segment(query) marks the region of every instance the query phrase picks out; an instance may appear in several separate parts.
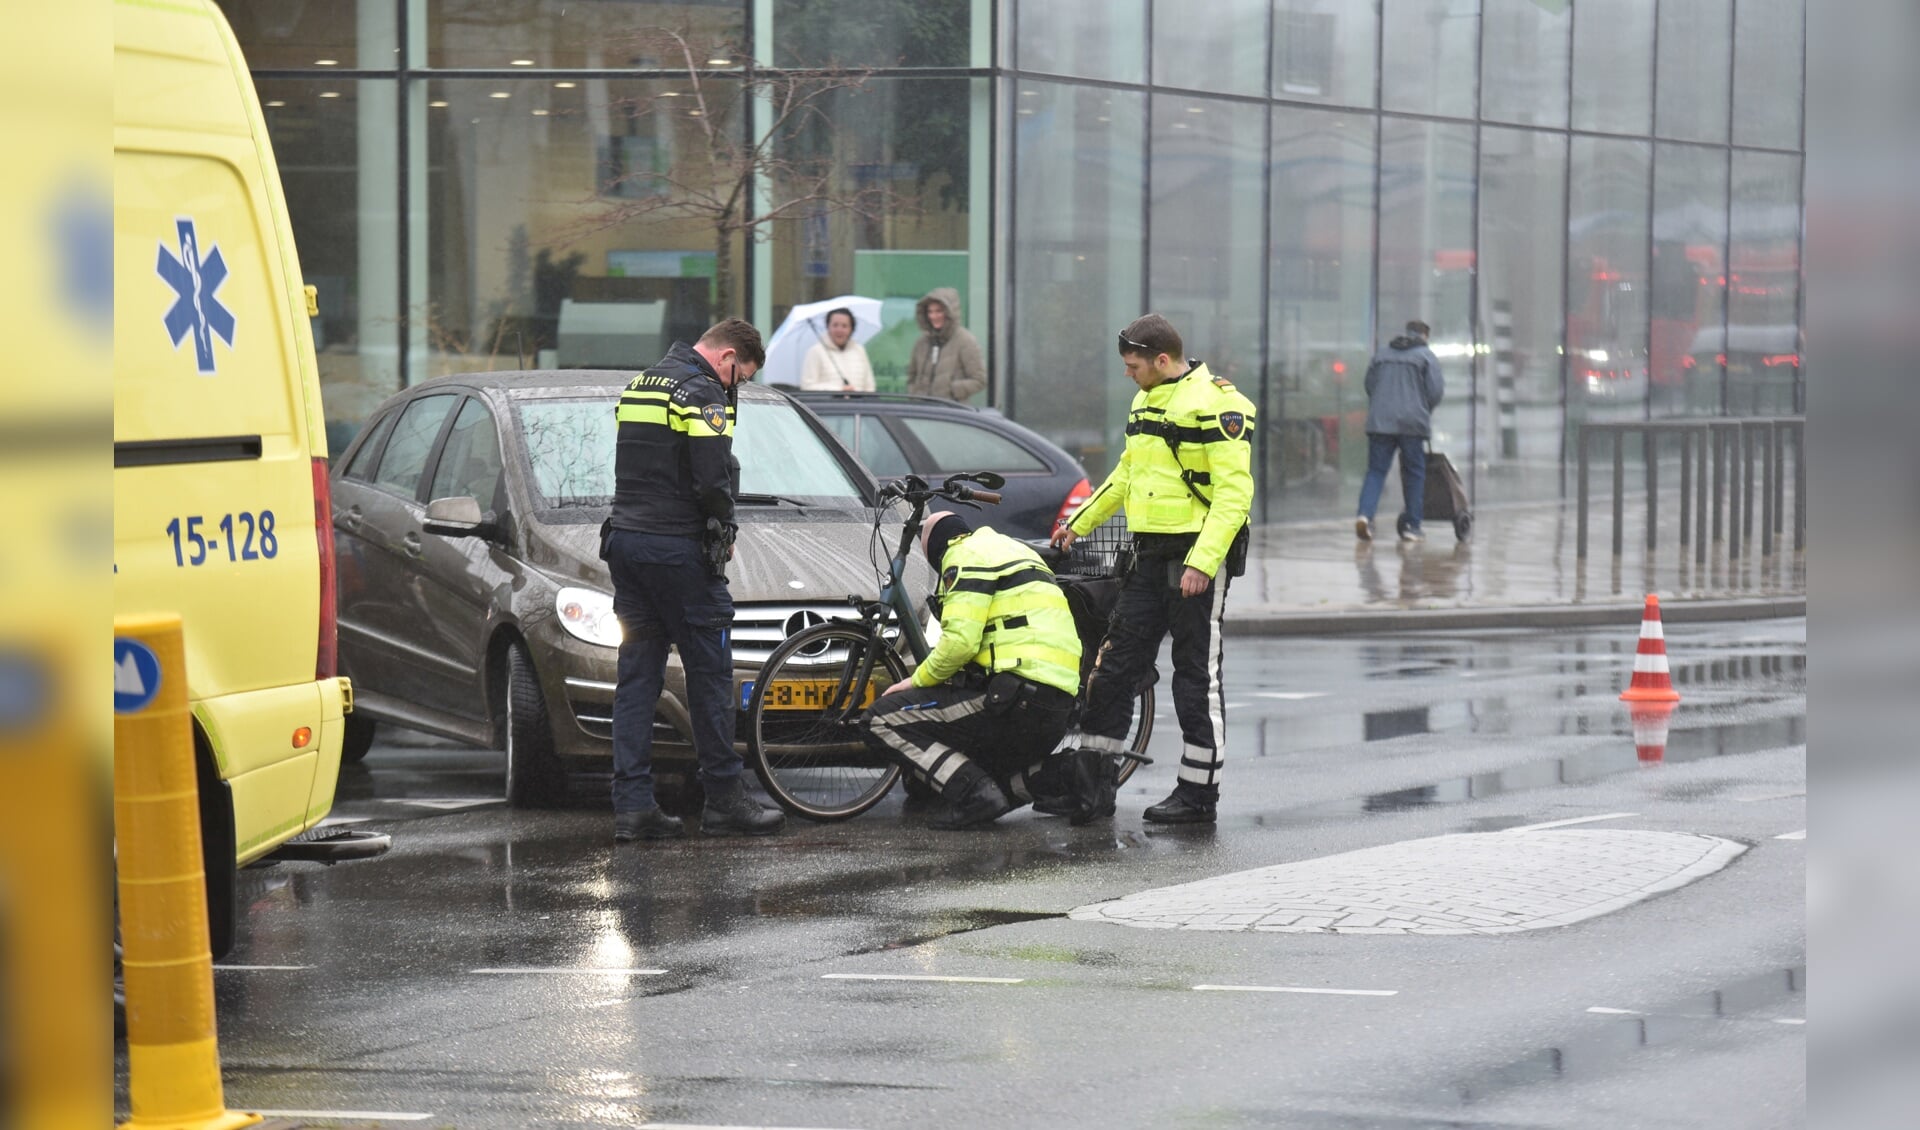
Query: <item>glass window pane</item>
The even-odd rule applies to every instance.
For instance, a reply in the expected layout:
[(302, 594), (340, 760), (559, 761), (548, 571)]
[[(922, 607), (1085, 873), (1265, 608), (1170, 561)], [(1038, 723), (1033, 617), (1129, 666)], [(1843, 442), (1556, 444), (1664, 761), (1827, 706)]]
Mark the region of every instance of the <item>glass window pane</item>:
[(228, 21), (251, 69), (346, 68), (369, 70), (395, 70), (398, 65), (398, 26), (395, 0), (332, 0), (326, 3), (273, 2), (269, 0), (215, 0)]
[(927, 450), (934, 462), (932, 470), (942, 473), (982, 470), (991, 470), (1008, 473), (1046, 471), (1044, 463), (1020, 446), (982, 426), (952, 420), (906, 417), (899, 417), (900, 421)]
[(1618, 133), (1647, 134), (1652, 128), (1654, 4), (1647, 0), (1580, 0), (1574, 5), (1573, 128)]
[[(982, 314), (967, 301), (973, 283), (984, 280), (985, 247), (970, 255), (975, 165), (974, 130), (986, 130), (987, 79), (871, 79), (862, 90), (837, 90), (820, 102), (821, 115), (803, 124), (780, 150), (794, 176), (785, 195), (791, 217), (768, 225), (773, 238), (757, 252), (770, 260), (775, 325), (793, 305), (851, 294), (883, 300), (881, 332), (864, 343), (879, 391), (905, 391), (908, 358), (921, 333), (914, 316), (915, 303), (936, 287), (951, 287), (963, 296), (962, 315), (986, 348)], [(769, 376), (798, 383), (799, 372)], [(807, 200), (823, 190), (829, 199)]]
[(1564, 275), (1564, 247), (1556, 233), (1564, 230), (1566, 137), (1556, 133), (1487, 128), (1481, 138), (1479, 298), (1486, 356), (1482, 366), (1479, 455), (1492, 473), (1480, 477), (1481, 496), (1487, 500), (1543, 497), (1557, 494), (1561, 428), (1562, 344), (1561, 292)]
[(459, 398), (451, 394), (423, 397), (409, 404), (399, 419), (386, 445), (374, 482), (409, 498), (415, 497), (429, 455), (443, 423)]
[(853, 415), (822, 415), (821, 420), (847, 447), (858, 455), (859, 451), (856, 436), (858, 417)]
[(1734, 152), (1732, 174), (1731, 245), (1726, 346), (1728, 373), (1727, 411), (1736, 415), (1785, 415), (1804, 409), (1797, 387), (1799, 372), (1798, 332), (1800, 201), (1800, 158), (1775, 154)]
[(1433, 418), (1433, 443), (1464, 467), (1470, 458), (1467, 427), (1473, 333), (1470, 300), (1474, 263), (1473, 222), (1476, 174), (1472, 126), (1387, 119), (1382, 125), (1382, 179), (1376, 345), (1392, 340), (1409, 320), (1427, 321), (1431, 328), (1430, 343), (1443, 368), (1449, 392)]
[(1645, 142), (1576, 137), (1572, 141), (1568, 279), (1569, 424), (1588, 419), (1643, 418), (1648, 391), (1646, 360), (1648, 337), (1647, 277), (1649, 145)]
[(832, 63), (853, 67), (963, 67), (969, 65), (974, 0), (773, 0), (775, 63), (780, 66), (823, 66)]
[(1726, 294), (1724, 259), (1727, 233), (1728, 167), (1726, 150), (1662, 143), (1657, 146), (1654, 178), (1653, 250), (1650, 305), (1651, 351), (1649, 361), (1655, 415), (1717, 414), (1721, 411), (1723, 365), (1720, 358)]
[(1729, 89), (1732, 60), (1732, 0), (1688, 0), (1684, 3), (1662, 3), (1658, 11), (1657, 103), (1656, 132), (1662, 137), (1723, 143), (1728, 139)]
[(913, 469), (899, 444), (879, 417), (859, 416), (858, 449), (859, 457), (870, 472), (879, 478), (899, 477), (912, 473)]
[(392, 429), (398, 413), (389, 412), (380, 419), (374, 430), (355, 452), (352, 461), (344, 470), (345, 477), (363, 481), (369, 479), (373, 472), (373, 462), (387, 432)]
[(389, 80), (261, 80), (255, 83), (278, 162), (281, 180), (305, 282), (315, 288), (320, 316), (310, 320), (323, 394), (329, 450), (342, 451), (371, 411), (400, 388), (398, 357), (402, 319), (398, 289), (398, 177), (395, 163), (398, 84)]
[(1478, 0), (1383, 0), (1383, 100), (1385, 109), (1455, 117), (1472, 117), (1475, 111), (1476, 63), (1478, 44)]
[(1145, 82), (1146, 0), (1016, 0), (1011, 6), (1016, 24), (1016, 65), (1022, 70), (1131, 83)]
[(631, 0), (484, 0), (426, 0), (426, 67), (649, 68), (684, 66), (678, 47), (660, 33), (668, 30), (683, 38), (706, 67), (738, 66), (743, 60), (746, 0), (636, 3)]
[(427, 350), (412, 376), (518, 368), (522, 354), (534, 366), (640, 368), (658, 359), (674, 339), (694, 340), (724, 305), (737, 310), (745, 261), (739, 241), (717, 239), (721, 216), (704, 199), (730, 186), (730, 174), (711, 159), (715, 148), (733, 143), (740, 88), (732, 82), (707, 82), (699, 98), (685, 82), (445, 79), (424, 83), (427, 158), (426, 233), (428, 280), (413, 309)]
[(1274, 21), (1273, 97), (1371, 107), (1375, 102), (1377, 0), (1275, 0)]
[(435, 470), (427, 499), (465, 496), (475, 498), (484, 510), (498, 508), (498, 493), (502, 485), (503, 459), (492, 415), (478, 398), (468, 397), (457, 415)]
[(1006, 213), (1012, 226), (1009, 300), (1014, 331), (1010, 411), (1022, 422), (1069, 450), (1097, 480), (1114, 466), (1134, 386), (1124, 376), (1109, 337), (1142, 312), (1144, 217), (1144, 95), (1136, 92), (1045, 83), (1025, 78), (1017, 88), (1036, 90), (1034, 98), (1022, 98), (1012, 126), (1013, 199)]
[(1373, 291), (1372, 264), (1375, 119), (1369, 115), (1277, 107), (1273, 113), (1272, 203), (1270, 254), (1269, 391), (1285, 418), (1262, 420), (1262, 429), (1277, 439), (1266, 445), (1261, 484), (1282, 494), (1275, 502), (1284, 509), (1294, 498), (1311, 513), (1330, 490), (1344, 497), (1356, 491), (1365, 463), (1363, 375), (1372, 349), (1368, 331)]
[(617, 440), (617, 422), (609, 400), (603, 397), (591, 399), (546, 399), (518, 401), (515, 406), (522, 443), (532, 473), (528, 480), (539, 509), (610, 506), (613, 499)]
[(1738, 144), (1798, 149), (1801, 144), (1804, 0), (1740, 0), (1736, 5), (1733, 141)]
[(857, 496), (860, 492), (826, 442), (792, 405), (752, 402), (741, 404), (732, 448), (741, 465), (741, 488), (742, 493), (777, 494), (801, 498)]
[(1200, 5), (1187, 0), (1154, 0), (1153, 82), (1162, 85), (1250, 95), (1261, 95), (1267, 86), (1269, 0), (1212, 0)]
[(1486, 119), (1523, 124), (1564, 127), (1568, 119), (1568, 56), (1570, 15), (1567, 8), (1542, 4), (1535, 0), (1484, 0), (1485, 42), (1482, 53), (1482, 114)]

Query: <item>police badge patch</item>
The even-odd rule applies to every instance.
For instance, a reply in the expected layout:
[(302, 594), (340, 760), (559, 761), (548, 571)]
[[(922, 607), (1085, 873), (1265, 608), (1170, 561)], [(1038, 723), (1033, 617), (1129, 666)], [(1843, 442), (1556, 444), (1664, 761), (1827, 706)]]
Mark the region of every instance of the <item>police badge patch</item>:
[(939, 588), (942, 592), (951, 590), (957, 582), (959, 570), (956, 566), (945, 569), (941, 574)]
[(1245, 414), (1238, 412), (1225, 412), (1220, 414), (1219, 421), (1221, 429), (1225, 436), (1230, 439), (1239, 439), (1245, 429)]
[(702, 407), (701, 415), (704, 422), (715, 434), (724, 434), (727, 426), (727, 418), (725, 406), (717, 404), (710, 404)]

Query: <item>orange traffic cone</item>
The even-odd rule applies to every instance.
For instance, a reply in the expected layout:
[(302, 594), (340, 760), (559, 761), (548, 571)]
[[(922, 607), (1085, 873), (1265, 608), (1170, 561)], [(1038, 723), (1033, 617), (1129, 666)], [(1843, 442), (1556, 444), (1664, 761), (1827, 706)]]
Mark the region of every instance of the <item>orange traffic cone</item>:
[(1669, 703), (1635, 703), (1630, 708), (1631, 725), (1638, 761), (1647, 764), (1655, 764), (1663, 761), (1668, 738), (1670, 719), (1677, 706)]
[(1677, 702), (1681, 699), (1671, 680), (1657, 595), (1647, 594), (1632, 680), (1629, 687), (1620, 697), (1623, 702)]

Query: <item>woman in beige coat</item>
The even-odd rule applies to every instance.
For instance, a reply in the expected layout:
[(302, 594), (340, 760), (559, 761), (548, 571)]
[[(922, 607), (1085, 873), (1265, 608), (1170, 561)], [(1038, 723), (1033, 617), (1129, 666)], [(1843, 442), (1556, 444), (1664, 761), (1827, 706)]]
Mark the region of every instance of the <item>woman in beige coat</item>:
[(987, 378), (982, 350), (975, 336), (959, 323), (959, 296), (954, 288), (935, 288), (916, 305), (916, 318), (924, 334), (915, 344), (908, 365), (908, 393), (965, 402), (986, 386)]

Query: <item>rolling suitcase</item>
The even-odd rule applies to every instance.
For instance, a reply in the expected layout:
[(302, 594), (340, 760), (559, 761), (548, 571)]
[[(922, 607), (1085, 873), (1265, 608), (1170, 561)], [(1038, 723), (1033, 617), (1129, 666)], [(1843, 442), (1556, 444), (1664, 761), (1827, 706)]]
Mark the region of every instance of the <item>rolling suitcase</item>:
[[(1428, 449), (1422, 522), (1444, 521), (1452, 524), (1457, 540), (1466, 542), (1471, 536), (1473, 520), (1469, 502), (1463, 481), (1446, 455)], [(1396, 533), (1404, 533), (1408, 525), (1408, 516), (1403, 513), (1396, 518)]]

